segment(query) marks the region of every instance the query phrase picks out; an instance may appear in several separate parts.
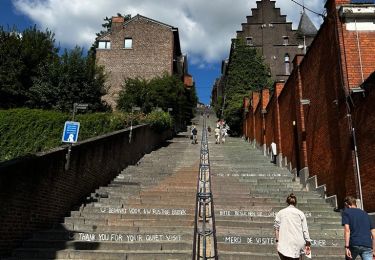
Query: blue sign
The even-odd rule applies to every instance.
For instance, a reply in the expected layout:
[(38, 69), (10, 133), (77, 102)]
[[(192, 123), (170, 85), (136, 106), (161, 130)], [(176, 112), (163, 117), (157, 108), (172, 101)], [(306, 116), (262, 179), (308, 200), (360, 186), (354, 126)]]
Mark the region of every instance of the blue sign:
[(64, 127), (63, 135), (62, 138), (62, 142), (69, 143), (76, 143), (78, 139), (78, 136), (80, 124), (79, 122), (67, 121), (66, 120)]

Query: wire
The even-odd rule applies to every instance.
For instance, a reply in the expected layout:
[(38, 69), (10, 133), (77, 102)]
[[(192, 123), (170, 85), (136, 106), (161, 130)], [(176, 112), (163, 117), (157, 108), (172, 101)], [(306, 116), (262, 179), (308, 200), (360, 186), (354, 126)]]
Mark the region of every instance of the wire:
[(322, 14), (314, 11), (308, 8), (303, 4), (301, 4), (294, 0), (290, 0), (293, 2), (302, 7), (302, 8), (307, 10), (315, 14), (324, 18), (326, 17)]

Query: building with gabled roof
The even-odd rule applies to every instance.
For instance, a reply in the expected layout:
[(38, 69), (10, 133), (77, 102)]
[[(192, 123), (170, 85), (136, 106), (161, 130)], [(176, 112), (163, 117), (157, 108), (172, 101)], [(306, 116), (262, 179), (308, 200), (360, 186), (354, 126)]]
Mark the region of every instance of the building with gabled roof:
[(242, 30), (237, 31), (237, 38), (242, 38), (247, 44), (256, 48), (263, 57), (266, 63), (270, 68), (271, 77), (275, 80), (286, 80), (289, 76), (292, 69), (291, 62), (296, 54), (302, 54), (306, 52), (306, 48), (310, 45), (317, 32), (316, 28), (303, 10), (297, 31), (292, 28), (292, 22), (288, 22), (285, 15), (281, 15), (280, 8), (275, 8), (275, 1), (267, 0), (256, 1), (257, 7), (252, 9), (252, 15), (246, 17), (246, 23), (242, 23)]
[(111, 26), (110, 30), (97, 38), (98, 44), (96, 51), (96, 56), (97, 64), (103, 66), (108, 77), (107, 83), (108, 93), (102, 98), (113, 108), (115, 108), (117, 99), (126, 78), (142, 78), (148, 80), (166, 73), (169, 75), (177, 75), (185, 83), (186, 87), (190, 87), (194, 84), (192, 78), (188, 73), (187, 58), (181, 51), (178, 28), (149, 18), (138, 14), (129, 20), (124, 17), (112, 17)]

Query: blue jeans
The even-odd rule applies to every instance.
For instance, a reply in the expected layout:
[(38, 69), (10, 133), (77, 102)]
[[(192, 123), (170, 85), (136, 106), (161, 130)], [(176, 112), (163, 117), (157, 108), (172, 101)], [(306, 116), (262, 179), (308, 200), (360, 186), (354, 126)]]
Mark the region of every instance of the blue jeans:
[(352, 259), (355, 260), (358, 255), (360, 256), (362, 260), (370, 260), (374, 259), (371, 257), (373, 256), (372, 252), (372, 248), (361, 246), (350, 246), (350, 250), (352, 255)]

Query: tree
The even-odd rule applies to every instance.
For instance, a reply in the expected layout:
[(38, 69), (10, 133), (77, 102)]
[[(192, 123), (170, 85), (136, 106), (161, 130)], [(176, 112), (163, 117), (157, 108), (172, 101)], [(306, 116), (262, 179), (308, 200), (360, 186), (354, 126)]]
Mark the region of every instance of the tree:
[(33, 86), (30, 90), (30, 100), (29, 105), (36, 108), (51, 108), (63, 111), (68, 111), (72, 109), (74, 103), (88, 103), (91, 110), (96, 111), (104, 110), (107, 107), (102, 103), (101, 98), (105, 93), (104, 83), (105, 79), (103, 68), (99, 67), (95, 64), (95, 56), (91, 53), (87, 56), (83, 56), (83, 48), (77, 47), (69, 51), (65, 50), (60, 58), (42, 68), (39, 77), (35, 77)]
[(35, 26), (26, 29), (21, 33), (17, 32), (17, 28), (10, 29), (6, 30), (0, 26), (0, 95), (1, 107), (11, 107), (24, 106), (29, 98), (28, 93), (33, 83), (33, 78), (39, 75), (40, 69), (50, 63), (58, 57), (58, 49), (54, 47), (54, 37), (53, 33), (47, 30), (45, 32), (39, 31)]
[(190, 120), (193, 115), (193, 110), (196, 106), (197, 100), (195, 88), (190, 89), (186, 89), (182, 81), (175, 76), (164, 74), (163, 76), (154, 78), (148, 81), (144, 79), (137, 78), (133, 79), (130, 78), (125, 80), (122, 91), (120, 93), (117, 105), (119, 109), (127, 112), (131, 112), (131, 107), (136, 106), (140, 107), (143, 113), (148, 113), (156, 108), (160, 108), (165, 111), (167, 111), (169, 107), (173, 109), (171, 113), (176, 121), (180, 123)]
[(223, 114), (225, 119), (231, 128), (232, 134), (239, 134), (242, 128), (242, 101), (244, 96), (249, 94), (252, 91), (258, 91), (262, 89), (273, 85), (270, 75), (269, 68), (264, 63), (262, 58), (253, 47), (246, 45), (242, 39), (235, 39), (232, 43), (232, 47), (225, 89), (225, 102)]

